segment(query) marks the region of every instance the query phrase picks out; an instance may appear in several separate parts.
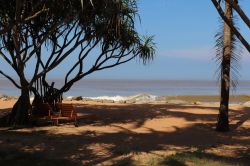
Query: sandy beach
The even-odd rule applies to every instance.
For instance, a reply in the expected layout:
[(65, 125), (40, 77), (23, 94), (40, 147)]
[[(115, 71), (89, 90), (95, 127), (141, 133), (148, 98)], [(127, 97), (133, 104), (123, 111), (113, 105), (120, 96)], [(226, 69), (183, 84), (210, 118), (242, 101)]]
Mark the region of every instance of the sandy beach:
[(0, 0), (0, 166), (250, 166), (250, 47), (249, 43), (250, 17), (250, 1), (227, 0), (195, 1), (166, 1), (108, 0), (70, 0), (66, 1), (32, 0)]
[[(87, 102), (79, 101), (66, 101), (75, 104), (77, 112), (96, 115), (99, 119), (95, 120), (92, 119), (80, 121), (80, 127), (75, 127), (72, 123), (62, 124), (58, 126), (42, 126), (29, 128), (11, 129), (0, 127), (0, 163), (7, 163), (13, 160), (19, 160), (24, 163), (26, 158), (42, 163), (46, 161), (56, 164), (63, 163), (67, 165), (119, 165), (119, 163), (125, 165), (160, 165), (159, 162), (168, 161), (169, 156), (175, 159), (176, 156), (190, 154), (195, 155), (206, 160), (211, 160), (215, 165), (223, 162), (229, 165), (239, 164), (240, 165), (247, 165), (250, 161), (250, 108), (240, 104), (235, 104), (230, 106), (230, 119), (231, 131), (226, 133), (219, 133), (215, 131), (215, 126), (218, 110), (218, 104), (209, 104), (205, 103), (193, 104), (131, 104), (103, 103), (91, 101)], [(0, 113), (3, 115), (10, 110), (16, 100), (10, 100), (6, 101), (0, 101)]]

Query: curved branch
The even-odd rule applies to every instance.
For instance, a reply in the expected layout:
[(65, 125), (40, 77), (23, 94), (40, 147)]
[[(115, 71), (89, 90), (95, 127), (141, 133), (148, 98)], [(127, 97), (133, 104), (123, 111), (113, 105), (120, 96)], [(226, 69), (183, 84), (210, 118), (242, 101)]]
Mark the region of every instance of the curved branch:
[(35, 49), (32, 51), (31, 52), (28, 57), (25, 57), (27, 58), (23, 60), (23, 63), (26, 63), (33, 55), (39, 48), (40, 50), (40, 48), (45, 41), (46, 41), (49, 36), (50, 35), (51, 35), (58, 26), (59, 24), (60, 26), (60, 22), (55, 23), (53, 26), (52, 26), (50, 30), (47, 31), (44, 35), (44, 36), (37, 45)]
[[(98, 64), (97, 64), (90, 68), (87, 72), (83, 73), (80, 75), (78, 75), (65, 84), (64, 85), (57, 93), (59, 94), (64, 92), (70, 89), (73, 84), (77, 81), (78, 81), (84, 77), (96, 71), (102, 70), (105, 69), (114, 67), (127, 62), (135, 58), (138, 54), (136, 54), (125, 60), (121, 61), (121, 59), (130, 54), (134, 51), (133, 49), (124, 54), (124, 51), (126, 50), (122, 50), (119, 55), (120, 55), (119, 58), (116, 58), (116, 56), (112, 55), (114, 52), (111, 50), (110, 50), (112, 53), (109, 57), (107, 57)], [(111, 59), (115, 59), (113, 58), (117, 59), (116, 62), (110, 65), (105, 66), (101, 67), (104, 63)]]
[(0, 74), (1, 74), (13, 83), (17, 88), (21, 89), (21, 86), (17, 84), (14, 80), (15, 79), (13, 79), (8, 75), (4, 73), (4, 72), (0, 70)]
[(250, 46), (249, 44), (241, 34), (234, 26), (226, 16), (224, 12), (217, 1), (215, 0), (211, 0), (215, 7), (217, 11), (222, 18), (225, 22), (231, 29), (236, 36), (238, 38), (248, 51), (249, 53), (250, 51)]
[(2, 57), (10, 66), (14, 67), (13, 64), (10, 59), (8, 59), (6, 55), (0, 50), (0, 56), (2, 56)]
[(227, 0), (228, 4), (229, 2), (232, 7), (239, 15), (248, 27), (250, 28), (250, 21), (248, 17), (241, 8), (238, 4), (238, 0), (237, 2), (231, 0)]

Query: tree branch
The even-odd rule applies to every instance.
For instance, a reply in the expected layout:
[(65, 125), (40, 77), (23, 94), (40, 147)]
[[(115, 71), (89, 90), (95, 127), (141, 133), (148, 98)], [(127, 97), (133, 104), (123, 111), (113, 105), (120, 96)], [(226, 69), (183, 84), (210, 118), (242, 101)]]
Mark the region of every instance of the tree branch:
[(1, 74), (13, 83), (17, 88), (21, 89), (21, 86), (17, 84), (14, 80), (15, 79), (13, 79), (2, 71), (0, 69), (0, 74)]
[(227, 3), (231, 3), (230, 4), (234, 10), (238, 13), (247, 26), (250, 28), (250, 21), (248, 17), (241, 8), (238, 3), (238, 0), (237, 2), (234, 0), (227, 0)]
[(11, 63), (11, 59), (10, 61), (5, 54), (0, 50), (0, 54), (2, 57), (10, 66), (14, 67), (12, 61)]
[(25, 17), (24, 21), (27, 22), (37, 17), (44, 12), (45, 12), (49, 11), (50, 10), (45, 8), (45, 6), (43, 9), (26, 18)]
[(31, 52), (27, 58), (26, 56), (26, 59), (24, 61), (25, 64), (33, 55), (37, 50), (37, 48), (38, 50), (47, 39), (49, 35), (51, 35), (60, 23), (61, 22), (58, 22), (56, 23), (52, 26), (50, 30), (47, 31), (46, 34), (42, 35), (44, 36), (41, 40), (37, 45), (35, 49), (32, 51)]
[(217, 11), (222, 18), (231, 29), (236, 36), (238, 38), (248, 51), (249, 53), (250, 51), (250, 46), (249, 44), (245, 39), (240, 33), (229, 20), (229, 18), (228, 20), (224, 12), (217, 1), (215, 0), (211, 0), (215, 7)]

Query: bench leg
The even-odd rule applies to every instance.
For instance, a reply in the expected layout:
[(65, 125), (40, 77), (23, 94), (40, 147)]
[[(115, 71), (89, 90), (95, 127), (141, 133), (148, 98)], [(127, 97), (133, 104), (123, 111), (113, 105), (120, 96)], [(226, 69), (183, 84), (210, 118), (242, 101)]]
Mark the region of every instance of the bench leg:
[(59, 122), (59, 120), (58, 119), (54, 119), (54, 121), (53, 119), (54, 125), (58, 126)]
[(75, 120), (74, 123), (75, 127), (79, 127), (79, 125), (77, 119), (78, 118), (73, 119)]

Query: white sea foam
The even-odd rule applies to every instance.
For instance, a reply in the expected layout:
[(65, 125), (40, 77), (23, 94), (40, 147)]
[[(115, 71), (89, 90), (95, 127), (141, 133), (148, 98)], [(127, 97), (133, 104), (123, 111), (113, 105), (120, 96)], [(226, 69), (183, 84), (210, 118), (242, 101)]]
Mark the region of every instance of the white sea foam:
[(156, 100), (157, 96), (156, 96), (149, 94), (136, 94), (138, 95), (126, 96), (118, 96), (120, 95), (114, 96), (106, 96), (90, 97), (84, 97), (85, 99), (100, 100), (112, 100), (116, 102), (119, 101), (127, 101), (144, 102), (151, 102)]
[(68, 100), (72, 100), (74, 96), (67, 96), (66, 99)]
[(124, 96), (99, 96), (97, 97), (84, 97), (85, 99), (100, 100), (108, 100), (119, 101), (123, 101), (128, 100), (126, 98), (128, 97)]

